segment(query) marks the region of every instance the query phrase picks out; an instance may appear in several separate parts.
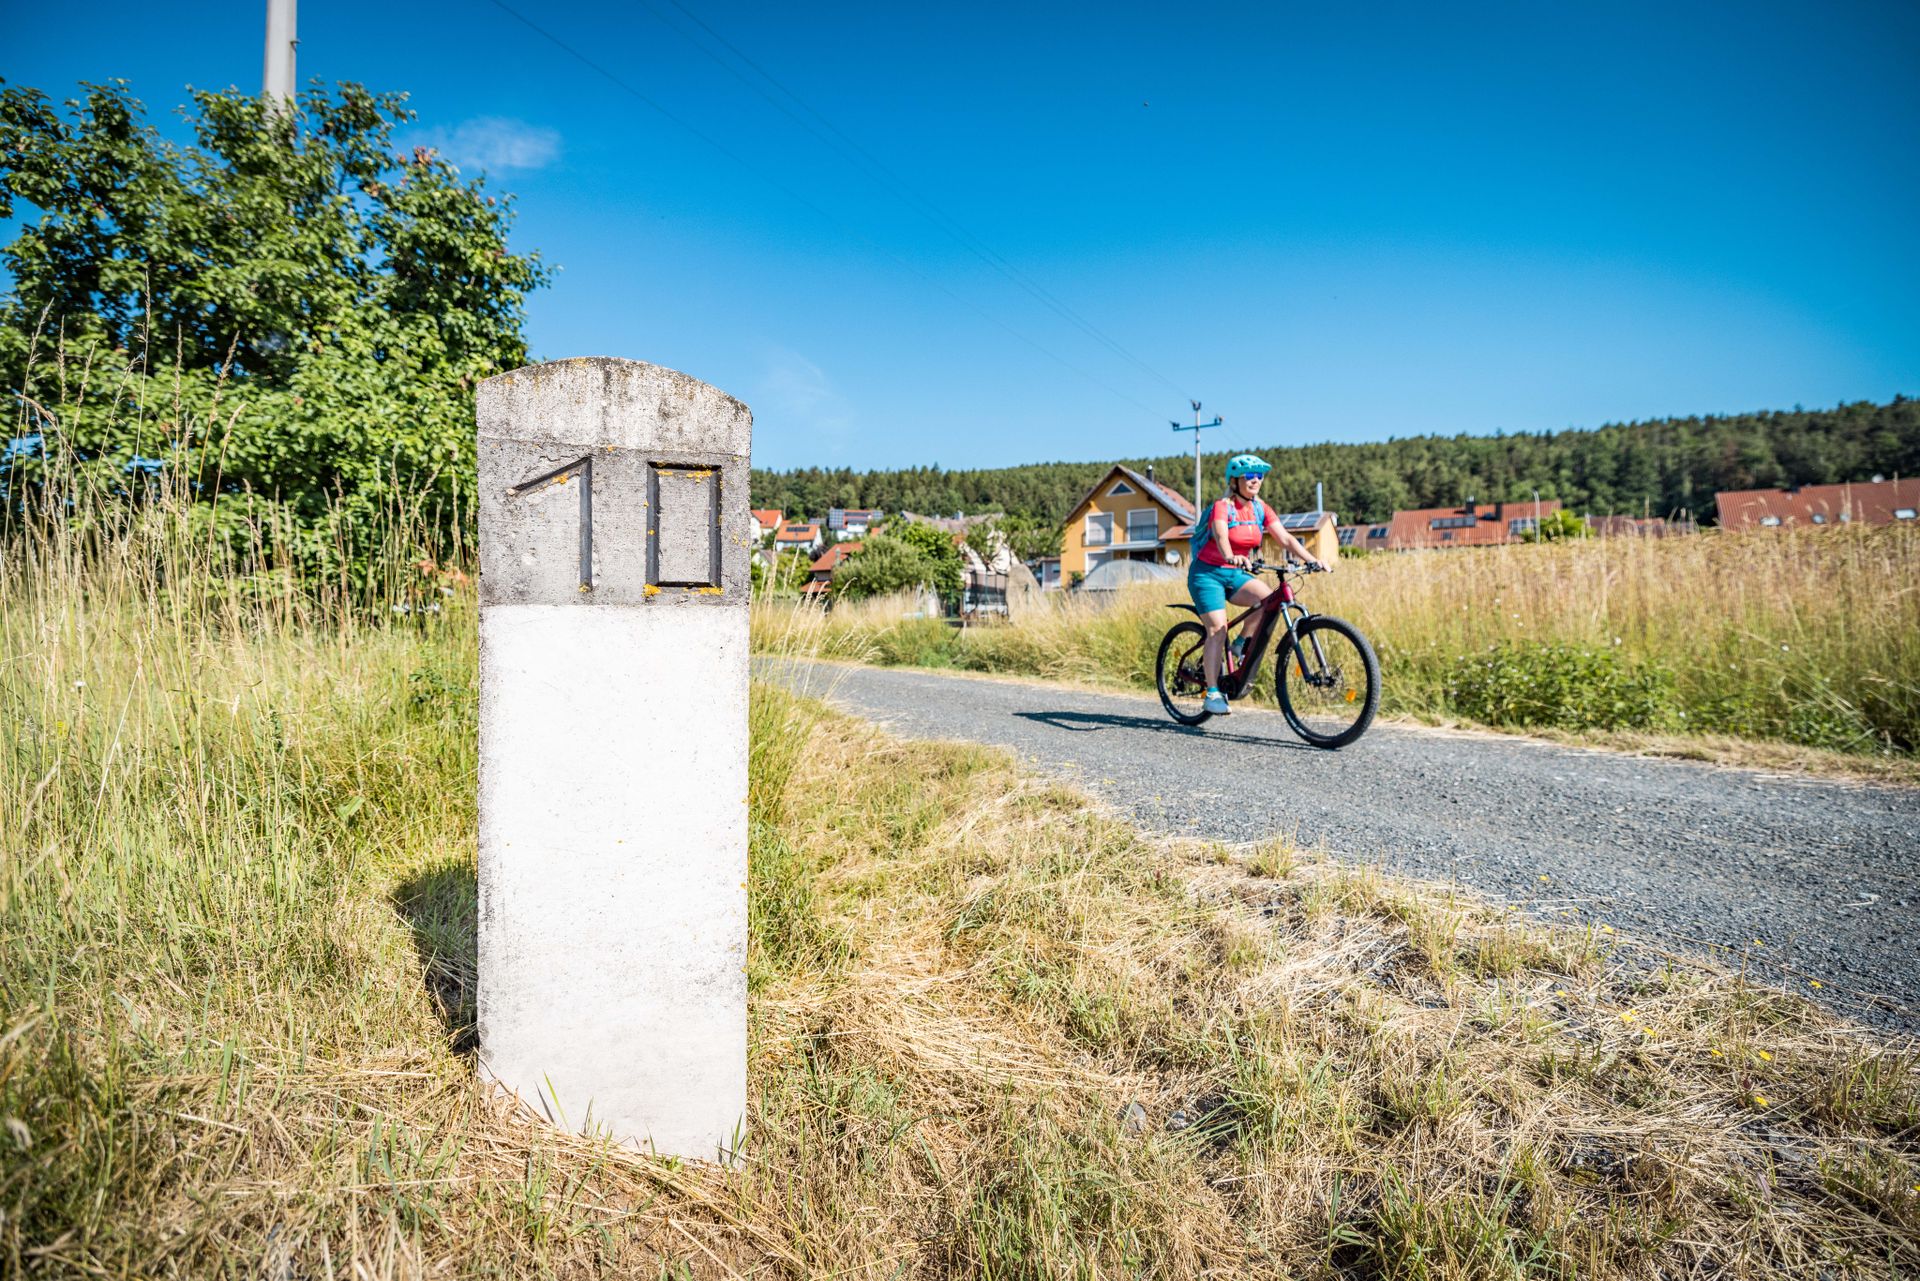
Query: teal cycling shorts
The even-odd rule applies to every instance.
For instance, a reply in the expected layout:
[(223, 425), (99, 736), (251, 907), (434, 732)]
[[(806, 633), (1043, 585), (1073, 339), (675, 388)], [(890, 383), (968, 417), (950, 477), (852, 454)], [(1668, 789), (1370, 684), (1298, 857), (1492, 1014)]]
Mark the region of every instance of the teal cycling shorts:
[(1211, 565), (1195, 559), (1190, 566), (1188, 577), (1189, 591), (1196, 606), (1202, 613), (1226, 610), (1230, 597), (1255, 576), (1237, 567)]

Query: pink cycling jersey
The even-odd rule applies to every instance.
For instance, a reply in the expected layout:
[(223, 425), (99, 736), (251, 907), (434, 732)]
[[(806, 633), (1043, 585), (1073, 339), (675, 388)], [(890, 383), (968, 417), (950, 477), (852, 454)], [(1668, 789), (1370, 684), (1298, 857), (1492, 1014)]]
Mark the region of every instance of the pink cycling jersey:
[(1223, 552), (1211, 538), (1207, 538), (1196, 554), (1196, 560), (1214, 566), (1227, 566), (1232, 556), (1251, 555), (1261, 544), (1265, 535), (1267, 511), (1265, 502), (1239, 503), (1229, 498), (1222, 498), (1213, 505), (1206, 518), (1209, 525), (1224, 517), (1227, 524), (1228, 550)]

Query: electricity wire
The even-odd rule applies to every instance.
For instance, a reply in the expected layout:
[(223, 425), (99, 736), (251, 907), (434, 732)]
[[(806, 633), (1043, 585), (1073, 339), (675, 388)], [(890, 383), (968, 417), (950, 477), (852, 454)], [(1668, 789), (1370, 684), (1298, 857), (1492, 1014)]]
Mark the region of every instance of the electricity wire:
[(1109, 393), (1146, 412), (1154, 412), (1141, 401), (1086, 370), (958, 294), (905, 259), (853, 227), (789, 185), (760, 168), (716, 138), (662, 104), (503, 0), (489, 2), (631, 97), (729, 159), (733, 163), (879, 253), (984, 320)]
[(824, 133), (667, 18), (650, 0), (641, 1), (662, 23), (703, 52), (766, 101), (851, 162), (866, 169), (869, 175), (936, 227), (1012, 283), (1129, 363), (1184, 397), (1182, 388), (1098, 327), (983, 242), (798, 95), (679, 0), (666, 1), (824, 129)]

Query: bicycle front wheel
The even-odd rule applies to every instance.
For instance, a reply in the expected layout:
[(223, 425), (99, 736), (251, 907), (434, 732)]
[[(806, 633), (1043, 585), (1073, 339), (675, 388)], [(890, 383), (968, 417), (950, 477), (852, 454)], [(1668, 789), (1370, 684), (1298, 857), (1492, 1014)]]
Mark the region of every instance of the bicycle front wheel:
[(1314, 616), (1299, 624), (1296, 638), (1282, 637), (1276, 661), (1276, 681), (1280, 706), (1291, 727), (1306, 743), (1333, 750), (1355, 741), (1367, 730), (1377, 711), (1380, 694), (1380, 676), (1377, 658), (1365, 637), (1348, 622), (1329, 616)]
[(1184, 725), (1200, 725), (1212, 715), (1204, 709), (1206, 685), (1203, 663), (1205, 628), (1197, 622), (1184, 622), (1169, 630), (1161, 642), (1156, 665), (1156, 684), (1163, 706), (1172, 718)]

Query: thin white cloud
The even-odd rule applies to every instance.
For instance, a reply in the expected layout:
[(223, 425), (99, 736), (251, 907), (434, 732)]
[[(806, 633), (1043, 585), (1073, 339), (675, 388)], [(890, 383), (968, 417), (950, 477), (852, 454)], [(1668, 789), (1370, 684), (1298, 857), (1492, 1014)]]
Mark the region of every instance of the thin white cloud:
[(406, 139), (407, 144), (434, 148), (447, 161), (463, 171), (484, 171), (497, 176), (516, 171), (527, 172), (545, 168), (559, 158), (563, 140), (557, 130), (505, 117), (476, 117), (450, 128), (438, 127), (412, 131)]
[(840, 456), (851, 439), (854, 423), (851, 407), (822, 368), (799, 353), (781, 346), (768, 349), (759, 389), (767, 407), (805, 431), (816, 447), (824, 445), (827, 456)]

